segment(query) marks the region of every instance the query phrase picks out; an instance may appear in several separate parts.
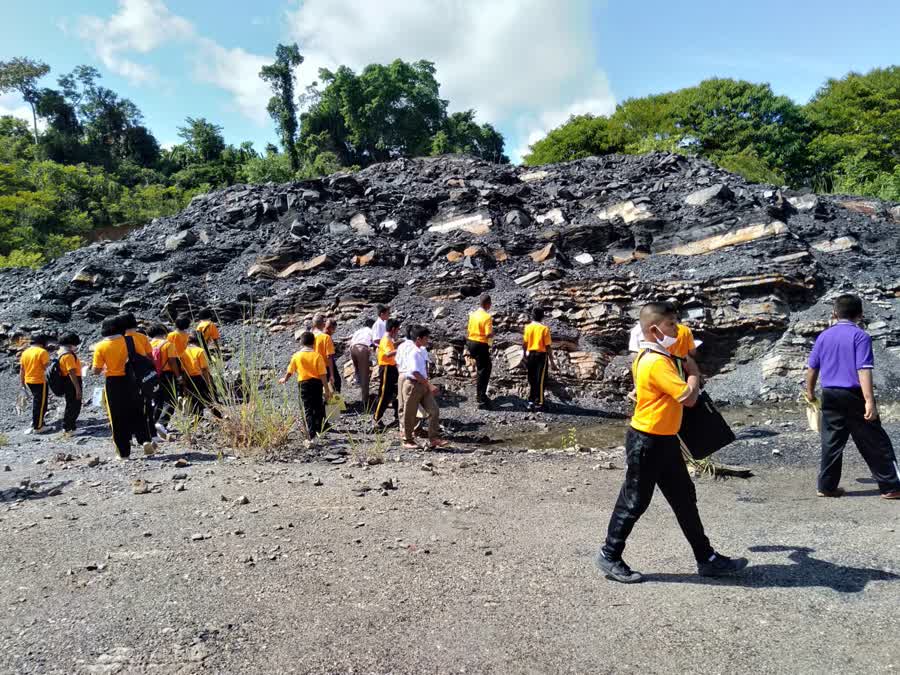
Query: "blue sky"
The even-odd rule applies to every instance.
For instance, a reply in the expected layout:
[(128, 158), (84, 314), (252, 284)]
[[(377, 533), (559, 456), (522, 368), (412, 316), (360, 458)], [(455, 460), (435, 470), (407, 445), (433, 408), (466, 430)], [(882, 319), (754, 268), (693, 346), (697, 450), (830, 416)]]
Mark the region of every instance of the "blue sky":
[[(163, 144), (177, 142), (177, 129), (186, 116), (205, 117), (222, 126), (228, 142), (253, 141), (259, 149), (275, 137), (264, 111), (268, 93), (255, 75), (280, 41), (298, 41), (307, 60), (298, 73), (303, 84), (315, 78), (318, 67), (345, 64), (355, 68), (396, 58), (435, 60), (443, 94), (454, 110), (476, 107), (482, 120), (494, 122), (506, 135), (508, 151), (516, 160), (529, 144), (575, 112), (607, 113), (622, 99), (690, 86), (708, 77), (723, 76), (770, 82), (776, 92), (804, 103), (827, 78), (899, 62), (900, 3), (861, 0), (853, 4), (828, 0), (813, 3), (758, 0), (754, 2), (647, 0), (491, 0), (257, 0), (251, 3), (199, 0), (6, 0), (0, 31), (0, 61), (18, 55), (44, 60), (54, 68), (45, 85), (52, 86), (56, 76), (83, 62), (97, 66), (108, 86), (133, 100), (144, 113), (146, 122)], [(23, 114), (22, 102), (9, 95), (0, 97), (0, 112)]]

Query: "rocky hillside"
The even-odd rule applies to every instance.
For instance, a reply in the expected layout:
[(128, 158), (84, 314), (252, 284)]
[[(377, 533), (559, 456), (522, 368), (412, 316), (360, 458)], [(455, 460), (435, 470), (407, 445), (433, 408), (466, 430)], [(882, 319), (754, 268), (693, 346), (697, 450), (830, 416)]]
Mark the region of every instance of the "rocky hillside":
[(95, 338), (100, 319), (127, 309), (148, 320), (211, 305), (217, 309), (228, 336), (251, 318), (288, 357), (296, 332), (313, 311), (328, 311), (343, 320), (338, 336), (347, 336), (376, 303), (389, 303), (404, 320), (427, 323), (434, 329), (437, 365), (449, 379), (469, 376), (462, 349), (466, 316), (480, 293), (490, 291), (495, 299), (495, 378), (498, 390), (522, 390), (520, 335), (529, 308), (538, 303), (551, 310), (554, 335), (562, 352), (554, 387), (558, 396), (616, 398), (626, 385), (625, 347), (640, 304), (653, 298), (678, 301), (684, 320), (703, 341), (701, 364), (711, 374), (720, 400), (753, 400), (795, 397), (807, 348), (828, 317), (827, 300), (836, 292), (856, 289), (868, 302), (869, 328), (878, 341), (882, 386), (900, 394), (900, 364), (890, 350), (900, 343), (891, 327), (900, 292), (899, 206), (866, 199), (784, 192), (769, 186), (750, 184), (703, 161), (663, 153), (640, 156), (606, 156), (530, 170), (459, 157), (393, 161), (352, 174), (283, 185), (237, 186), (196, 198), (180, 215), (155, 221), (120, 241), (96, 243), (62, 257), (39, 271), (7, 270), (0, 274), (0, 328), (11, 354), (21, 336), (40, 327), (54, 334), (67, 328)]

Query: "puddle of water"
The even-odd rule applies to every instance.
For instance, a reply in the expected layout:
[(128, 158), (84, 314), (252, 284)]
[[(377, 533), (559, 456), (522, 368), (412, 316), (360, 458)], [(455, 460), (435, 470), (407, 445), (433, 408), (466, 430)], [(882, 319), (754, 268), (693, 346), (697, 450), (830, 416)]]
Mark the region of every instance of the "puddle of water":
[[(505, 446), (543, 450), (569, 447), (575, 444), (585, 447), (606, 449), (624, 445), (628, 419), (622, 420), (607, 420), (580, 425), (576, 422), (555, 422), (545, 430), (517, 434), (500, 443)], [(795, 404), (786, 403), (781, 407), (770, 405), (754, 407), (739, 406), (722, 408), (721, 412), (732, 428), (740, 435), (738, 430), (744, 427), (757, 426), (772, 430), (773, 435), (777, 434), (781, 423), (788, 422), (805, 426), (806, 422), (805, 414), (799, 403)], [(773, 421), (771, 425), (764, 425), (769, 420)]]

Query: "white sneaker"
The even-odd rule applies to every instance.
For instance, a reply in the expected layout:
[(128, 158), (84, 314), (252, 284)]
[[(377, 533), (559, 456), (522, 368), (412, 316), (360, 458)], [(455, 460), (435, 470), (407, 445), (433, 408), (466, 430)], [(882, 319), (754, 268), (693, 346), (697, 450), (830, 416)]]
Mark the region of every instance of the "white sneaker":
[(157, 432), (160, 439), (166, 442), (169, 438), (169, 431), (160, 423), (156, 423), (155, 428)]
[(146, 456), (152, 456), (155, 452), (154, 446), (152, 442), (146, 442), (142, 444), (145, 457)]
[(31, 435), (34, 433), (34, 429), (31, 427), (29, 427), (22, 431), (23, 435)]

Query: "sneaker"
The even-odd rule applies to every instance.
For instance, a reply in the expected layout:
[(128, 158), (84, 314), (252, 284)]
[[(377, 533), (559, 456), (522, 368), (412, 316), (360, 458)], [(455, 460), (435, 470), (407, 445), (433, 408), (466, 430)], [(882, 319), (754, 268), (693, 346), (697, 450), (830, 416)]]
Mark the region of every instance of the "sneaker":
[(632, 570), (624, 561), (620, 559), (614, 561), (609, 559), (600, 551), (595, 558), (595, 564), (608, 578), (618, 582), (628, 584), (641, 582), (643, 578), (641, 574)]
[(74, 437), (75, 435), (75, 431), (73, 430), (69, 430), (71, 431), (66, 431), (62, 432), (62, 437), (66, 439), (69, 439)]
[(897, 490), (889, 492), (880, 494), (882, 499), (891, 500), (900, 500), (900, 490)]
[(169, 431), (160, 423), (156, 423), (155, 428), (157, 432), (160, 439), (164, 441), (169, 440)]
[(155, 449), (152, 442), (144, 442), (142, 446), (145, 456), (150, 456), (155, 453)]
[(158, 443), (156, 438), (152, 438), (154, 439), (151, 439), (151, 444), (153, 448), (154, 452), (158, 451), (159, 447)]
[(837, 498), (842, 497), (845, 493), (845, 489), (840, 487), (833, 490), (817, 490), (817, 497), (833, 498)]
[(23, 435), (31, 435), (34, 433), (34, 429), (31, 427), (29, 427), (22, 431)]
[(712, 560), (700, 563), (698, 563), (698, 573), (700, 576), (711, 577), (724, 576), (736, 573), (747, 567), (749, 561), (745, 558), (737, 558), (733, 559), (714, 552)]
[(534, 411), (536, 408), (536, 403), (532, 401), (528, 401), (526, 406), (528, 411)]

